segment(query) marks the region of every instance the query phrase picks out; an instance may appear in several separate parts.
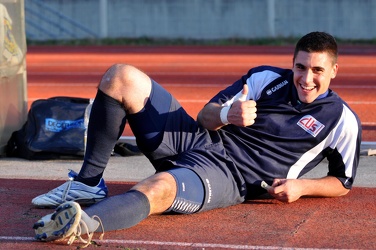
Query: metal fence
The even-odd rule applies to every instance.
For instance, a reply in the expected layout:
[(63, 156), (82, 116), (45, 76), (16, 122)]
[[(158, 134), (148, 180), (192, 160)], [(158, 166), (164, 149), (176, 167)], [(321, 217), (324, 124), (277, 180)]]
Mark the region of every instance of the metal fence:
[(376, 0), (231, 0), (26, 0), (25, 4), (26, 12), (26, 30), (28, 38), (40, 40), (57, 39), (98, 38), (138, 38), (142, 37), (176, 39), (221, 39), (236, 38), (243, 39), (289, 37), (297, 37), (314, 30), (326, 31), (339, 38), (348, 39), (376, 39)]

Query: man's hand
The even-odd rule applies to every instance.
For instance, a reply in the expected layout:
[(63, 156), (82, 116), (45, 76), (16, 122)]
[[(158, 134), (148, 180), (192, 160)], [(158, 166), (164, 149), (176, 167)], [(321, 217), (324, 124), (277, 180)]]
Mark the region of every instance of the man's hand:
[(229, 110), (227, 117), (227, 120), (232, 124), (239, 126), (248, 126), (253, 125), (257, 116), (256, 112), (257, 110), (256, 106), (256, 102), (253, 100), (246, 100), (248, 93), (248, 85), (244, 84), (242, 92), (242, 95), (238, 100), (234, 102)]
[(273, 182), (272, 186), (268, 190), (269, 194), (270, 194), (275, 198), (280, 201), (289, 203), (293, 202), (297, 200), (302, 196), (302, 191), (301, 193), (302, 188), (299, 185), (299, 180), (292, 179), (286, 180), (288, 179), (275, 179)]
[[(217, 130), (229, 123), (239, 126), (249, 126), (254, 124), (256, 116), (256, 102), (253, 100), (246, 100), (248, 92), (248, 86), (245, 84), (242, 91), (242, 95), (237, 98), (234, 103), (230, 107), (224, 107), (217, 103), (209, 103), (200, 111), (198, 115), (197, 120), (201, 125), (207, 129), (212, 130)], [(227, 114), (226, 112), (222, 113), (225, 108), (227, 109)], [(223, 119), (229, 121), (224, 124)], [(224, 117), (220, 118), (222, 114)]]
[(322, 178), (316, 179), (274, 179), (274, 180), (271, 186), (264, 187), (268, 192), (271, 195), (278, 200), (289, 203), (293, 202), (297, 200), (303, 196), (326, 197), (336, 197), (345, 195), (349, 192), (336, 177), (331, 176), (327, 176)]

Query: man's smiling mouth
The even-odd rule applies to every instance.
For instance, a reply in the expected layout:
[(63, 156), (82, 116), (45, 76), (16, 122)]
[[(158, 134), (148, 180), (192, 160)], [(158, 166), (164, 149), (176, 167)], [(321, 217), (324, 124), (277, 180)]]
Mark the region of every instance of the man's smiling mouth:
[(316, 86), (308, 87), (310, 86), (305, 86), (301, 84), (299, 84), (301, 88), (305, 91), (311, 91), (316, 88)]

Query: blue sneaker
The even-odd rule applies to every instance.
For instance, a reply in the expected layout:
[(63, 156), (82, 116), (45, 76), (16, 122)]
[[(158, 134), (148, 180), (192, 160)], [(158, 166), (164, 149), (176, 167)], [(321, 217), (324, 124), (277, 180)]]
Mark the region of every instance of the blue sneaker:
[(102, 200), (107, 197), (108, 193), (108, 189), (102, 177), (98, 185), (93, 187), (74, 180), (77, 175), (77, 173), (72, 170), (68, 173), (69, 180), (63, 184), (47, 193), (38, 196), (33, 199), (32, 202), (33, 205), (39, 207), (56, 207), (65, 202), (70, 201), (74, 201), (82, 205), (91, 205)]

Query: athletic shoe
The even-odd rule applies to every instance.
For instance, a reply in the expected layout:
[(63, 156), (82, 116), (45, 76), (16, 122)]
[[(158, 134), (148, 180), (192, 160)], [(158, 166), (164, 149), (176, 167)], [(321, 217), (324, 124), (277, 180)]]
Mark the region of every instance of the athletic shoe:
[[(88, 246), (91, 242), (91, 240), (96, 229), (101, 225), (102, 227), (102, 234), (99, 239), (103, 239), (104, 231), (103, 226), (100, 220), (97, 216), (90, 217), (83, 211), (78, 203), (74, 202), (66, 202), (57, 207), (54, 213), (46, 215), (34, 224), (33, 228), (35, 231), (35, 239), (42, 241), (49, 241), (62, 240), (69, 237), (67, 244), (72, 244), (75, 239), (77, 239), (86, 244), (84, 247)], [(86, 240), (80, 236), (87, 233), (88, 237)]]
[(63, 203), (67, 201), (74, 201), (82, 205), (91, 205), (106, 198), (108, 193), (108, 189), (103, 179), (101, 179), (98, 185), (93, 187), (74, 180), (77, 175), (77, 173), (72, 170), (68, 174), (69, 180), (63, 184), (45, 194), (40, 195), (36, 197), (32, 200), (32, 204), (38, 207), (56, 207)]

